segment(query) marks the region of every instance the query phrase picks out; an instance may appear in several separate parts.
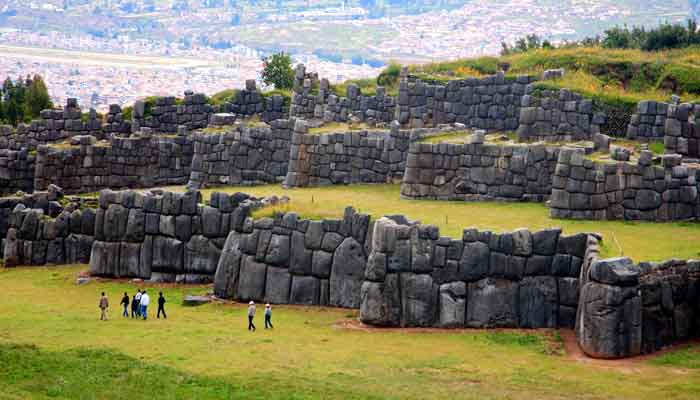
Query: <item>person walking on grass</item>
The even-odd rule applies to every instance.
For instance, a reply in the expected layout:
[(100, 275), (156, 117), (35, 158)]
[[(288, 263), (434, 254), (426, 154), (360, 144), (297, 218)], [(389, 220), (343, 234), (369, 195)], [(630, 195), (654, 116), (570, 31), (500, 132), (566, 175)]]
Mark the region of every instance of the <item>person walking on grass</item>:
[(255, 303), (252, 301), (249, 302), (248, 313), (248, 322), (249, 320), (248, 329), (250, 331), (254, 331), (257, 329), (256, 328), (253, 322), (256, 310)]
[(157, 318), (160, 318), (161, 311), (164, 317), (164, 319), (168, 319), (164, 309), (164, 305), (166, 301), (164, 297), (162, 292), (159, 292), (158, 305)]
[(126, 293), (128, 292), (124, 292), (124, 295), (122, 299), (120, 304), (123, 305), (123, 310), (124, 308), (123, 315), (123, 316), (128, 318), (129, 316), (129, 307), (130, 303), (128, 294)]
[(265, 316), (265, 329), (268, 329), (268, 324), (270, 329), (273, 329), (273, 324), (272, 326), (271, 319), (272, 313), (270, 304), (268, 302), (265, 307), (264, 318)]
[(136, 317), (140, 317), (141, 315), (141, 306), (140, 302), (141, 302), (142, 293), (140, 289), (138, 289), (137, 293), (134, 297), (134, 298), (136, 302)]
[(139, 315), (140, 299), (140, 291), (139, 291), (134, 295), (132, 299), (131, 306), (131, 318), (135, 318)]
[(107, 298), (104, 292), (103, 293), (102, 291), (101, 296), (99, 303), (99, 307), (101, 311), (101, 315), (100, 320), (107, 320), (107, 310), (109, 306), (109, 303)]
[(143, 320), (147, 320), (147, 309), (149, 305), (150, 301), (150, 297), (149, 296), (146, 292), (146, 290), (144, 290), (141, 295), (140, 305), (141, 313)]

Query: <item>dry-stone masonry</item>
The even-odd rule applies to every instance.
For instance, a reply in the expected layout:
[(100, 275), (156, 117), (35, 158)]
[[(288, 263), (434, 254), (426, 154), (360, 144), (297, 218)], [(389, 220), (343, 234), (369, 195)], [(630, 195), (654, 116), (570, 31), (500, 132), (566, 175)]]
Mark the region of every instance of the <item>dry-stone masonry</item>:
[(215, 293), (218, 297), (269, 302), (312, 305), (326, 305), (350, 308), (358, 308), (360, 304), (360, 290), (367, 260), (366, 240), (370, 219), (368, 215), (356, 213), (353, 209), (347, 208), (343, 220), (332, 220), (312, 221), (299, 219), (295, 213), (279, 214), (274, 218), (248, 219), (229, 234), (216, 272)]
[(249, 127), (238, 125), (222, 128), (223, 132), (215, 132), (197, 131), (194, 135), (194, 152), (189, 187), (198, 188), (208, 185), (225, 184), (259, 184), (281, 182), (284, 178), (287, 172), (294, 119), (278, 119), (270, 122), (269, 127)]
[(600, 126), (605, 123), (605, 114), (594, 112), (593, 101), (585, 98), (566, 89), (536, 91), (529, 89), (530, 94), (522, 97), (517, 133), (519, 138), (523, 140), (571, 141), (582, 140), (591, 140), (595, 134), (600, 133)]
[(232, 114), (239, 117), (247, 117), (255, 115), (260, 115), (262, 120), (267, 122), (279, 119), (287, 118), (289, 114), (284, 98), (280, 95), (274, 95), (269, 97), (265, 97), (262, 92), (258, 91), (255, 80), (247, 80), (245, 89), (236, 92), (233, 100), (224, 104), (221, 111)]
[(687, 103), (681, 104), (671, 104), (668, 106), (667, 117), (665, 121), (665, 133), (664, 138), (665, 152), (669, 154), (680, 154), (685, 158), (696, 159), (700, 159), (700, 123), (698, 117), (700, 117), (700, 105), (696, 105)]
[(528, 76), (520, 76), (514, 79), (506, 78), (502, 72), (496, 75), (478, 79), (474, 78), (452, 80), (444, 85), (438, 84), (432, 85), (410, 76), (401, 77), (398, 102), (398, 119), (401, 124), (413, 127), (435, 126), (446, 123), (462, 123), (468, 127), (491, 130), (517, 130), (522, 98), (527, 93), (528, 85), (536, 79)]
[(627, 138), (635, 140), (662, 140), (664, 136), (665, 123), (668, 111), (669, 105), (668, 103), (650, 100), (646, 101), (642, 101), (638, 103), (636, 113), (632, 115), (627, 130)]
[(100, 195), (95, 221), (95, 239), (90, 260), (90, 269), (93, 274), (123, 277), (137, 277), (154, 281), (177, 282), (212, 282), (224, 243), (230, 231), (242, 225), (255, 203), (246, 195), (241, 193), (230, 195), (214, 192), (211, 196), (210, 205), (200, 205), (200, 193), (196, 191), (181, 193), (163, 192), (165, 193), (126, 191), (116, 192), (104, 189)]
[(579, 149), (564, 148), (560, 152), (553, 180), (553, 188), (550, 200), (551, 216), (557, 218), (590, 219), (616, 219), (662, 221), (694, 219), (698, 216), (698, 167), (681, 165), (681, 155), (664, 155), (661, 166), (653, 165), (651, 151), (642, 151), (637, 163), (621, 162), (605, 163), (592, 161)]
[(185, 184), (189, 181), (194, 147), (191, 138), (182, 135), (166, 136), (152, 136), (145, 127), (141, 133), (127, 137), (111, 137), (108, 144), (94, 142), (94, 138), (87, 136), (76, 138), (78, 144), (58, 147), (40, 146), (37, 151), (34, 186), (38, 190), (44, 189), (50, 184), (58, 184), (68, 193), (95, 192), (107, 187), (116, 189)]
[(446, 144), (412, 143), (409, 149), (401, 189), (402, 196), (415, 199), (462, 200), (524, 200), (543, 201), (547, 199), (551, 191), (552, 180), (560, 148), (541, 145), (513, 145), (483, 144), (481, 135), (472, 135), (472, 144)]
[(178, 126), (183, 125), (190, 129), (203, 128), (207, 126), (209, 118), (214, 110), (212, 106), (206, 103), (206, 96), (200, 93), (194, 94), (191, 92), (186, 92), (184, 98), (180, 104), (175, 97), (159, 97), (154, 100), (154, 105), (149, 107), (149, 104), (142, 100), (136, 101), (133, 108), (132, 121), (133, 129), (138, 130), (142, 127), (147, 127), (152, 129), (156, 132), (167, 133), (174, 133), (178, 131)]
[(509, 327), (537, 328), (548, 327), (573, 327), (578, 303), (578, 277), (590, 243), (598, 240), (587, 234), (564, 236), (559, 229), (531, 232), (524, 229), (502, 234), (466, 228), (462, 238), (441, 237), (437, 227), (408, 222), (404, 219), (382, 218), (373, 224), (371, 249), (361, 293), (360, 319), (365, 323), (384, 326), (425, 327), (433, 326), (486, 328)]
[(288, 172), (283, 185), (290, 187), (298, 187), (334, 184), (367, 183), (384, 183), (399, 179), (403, 174), (408, 146), (411, 135), (409, 131), (399, 130), (398, 123), (392, 123), (391, 130), (371, 131), (367, 130), (338, 133), (308, 134), (308, 128), (303, 121), (297, 121), (292, 139)]
[(25, 149), (19, 150), (0, 149), (0, 195), (7, 195), (16, 193), (18, 191), (31, 192), (34, 188), (34, 181), (36, 154), (32, 151)]

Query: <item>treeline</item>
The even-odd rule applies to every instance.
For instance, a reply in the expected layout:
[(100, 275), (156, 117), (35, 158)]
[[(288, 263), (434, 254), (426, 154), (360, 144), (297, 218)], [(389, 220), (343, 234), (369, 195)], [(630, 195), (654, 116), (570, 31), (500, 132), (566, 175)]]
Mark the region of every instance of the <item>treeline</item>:
[(42, 77), (36, 74), (34, 77), (19, 78), (14, 81), (8, 77), (3, 83), (2, 88), (0, 88), (0, 122), (15, 126), (19, 123), (26, 122), (39, 117), (42, 110), (53, 107), (47, 89)]
[(605, 30), (602, 36), (589, 37), (578, 41), (567, 41), (555, 46), (549, 41), (536, 35), (530, 35), (519, 39), (512, 45), (504, 42), (500, 43), (502, 47), (501, 55), (506, 55), (525, 52), (536, 49), (557, 47), (561, 48), (599, 46), (611, 49), (637, 49), (645, 51), (656, 51), (681, 48), (700, 45), (700, 33), (698, 29), (698, 23), (694, 20), (688, 20), (685, 24), (677, 23), (673, 24), (663, 23), (657, 27), (648, 29), (642, 26), (618, 26)]

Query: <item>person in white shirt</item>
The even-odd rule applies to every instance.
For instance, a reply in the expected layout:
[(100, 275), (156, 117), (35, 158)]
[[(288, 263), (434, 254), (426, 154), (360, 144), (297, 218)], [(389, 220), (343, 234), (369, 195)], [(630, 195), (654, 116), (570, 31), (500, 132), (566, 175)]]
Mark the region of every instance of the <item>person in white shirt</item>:
[(132, 306), (132, 319), (133, 317), (133, 312), (135, 311), (137, 317), (141, 317), (141, 307), (140, 302), (142, 294), (140, 288), (134, 296), (133, 300), (134, 304)]
[(142, 315), (144, 320), (148, 319), (147, 318), (147, 308), (150, 302), (150, 298), (148, 294), (147, 294), (145, 289), (142, 293), (140, 301), (141, 315)]

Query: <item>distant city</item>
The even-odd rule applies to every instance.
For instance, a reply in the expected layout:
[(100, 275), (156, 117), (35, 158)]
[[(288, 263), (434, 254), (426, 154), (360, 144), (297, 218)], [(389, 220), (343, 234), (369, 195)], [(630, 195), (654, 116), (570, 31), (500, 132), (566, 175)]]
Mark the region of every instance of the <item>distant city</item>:
[(435, 0), (419, 1), (397, 0), (308, 1), (258, 0), (50, 0), (41, 1), (0, 0), (0, 54), (4, 61), (0, 66), (0, 78), (39, 74), (44, 77), (54, 104), (63, 104), (68, 97), (76, 97), (83, 108), (94, 108), (103, 113), (111, 102), (124, 105), (147, 95), (181, 95), (186, 90), (213, 94), (224, 89), (242, 87), (246, 79), (259, 79), (263, 56), (279, 51), (289, 52), (294, 60), (334, 82), (376, 75), (388, 62), (415, 63), (498, 54), (503, 42), (512, 43), (517, 39), (533, 33), (556, 43), (598, 34), (608, 27), (624, 24), (656, 25), (662, 22), (679, 22), (694, 16), (695, 2), (684, 0), (563, 0)]

